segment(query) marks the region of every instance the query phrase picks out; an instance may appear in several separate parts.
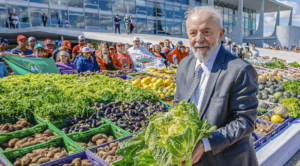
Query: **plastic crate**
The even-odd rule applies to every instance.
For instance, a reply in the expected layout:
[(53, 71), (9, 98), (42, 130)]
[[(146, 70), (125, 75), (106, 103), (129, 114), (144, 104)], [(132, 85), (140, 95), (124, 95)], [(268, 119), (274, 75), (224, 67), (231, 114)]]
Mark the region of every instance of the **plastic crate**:
[(264, 135), (256, 133), (252, 133), (252, 137), (253, 135), (256, 139), (256, 140), (253, 144), (255, 149), (256, 149), (261, 146), (264, 142), (266, 142)]
[[(64, 119), (63, 121), (55, 121), (50, 123), (53, 124), (60, 132), (61, 130), (62, 129), (66, 127), (69, 127), (70, 126), (70, 122), (72, 119), (70, 118), (66, 118), (68, 119)], [(101, 121), (104, 121), (106, 125), (107, 124), (111, 124), (112, 122), (104, 118), (101, 118)], [(65, 134), (64, 132), (63, 134)]]
[[(36, 149), (49, 147), (53, 146), (54, 147), (59, 147), (64, 148), (68, 151), (67, 152), (73, 151), (75, 153), (83, 150), (81, 147), (76, 144), (71, 140), (67, 138), (61, 137), (57, 137), (59, 138), (55, 138), (47, 142), (27, 147), (22, 148), (18, 148), (6, 151), (2, 153), (3, 158), (6, 160), (9, 165), (13, 166), (14, 161), (18, 158), (20, 158), (27, 154), (32, 152), (32, 150)], [(47, 166), (47, 163), (43, 163), (46, 164)]]
[(0, 153), (0, 164), (4, 165), (5, 166), (9, 166), (11, 164), (8, 164), (8, 163)]
[[(10, 142), (8, 141), (14, 138), (18, 138), (21, 139), (30, 136), (34, 137), (34, 134), (37, 133), (43, 133), (45, 130), (50, 129), (54, 136), (63, 136), (63, 133), (55, 128), (52, 124), (42, 124), (38, 125), (35, 125), (37, 126), (24, 130), (19, 130), (21, 131), (17, 134), (12, 133), (4, 133), (0, 135), (0, 145), (1, 143)], [(6, 151), (0, 147), (0, 151), (2, 152)]]
[[(92, 129), (87, 131), (81, 132), (72, 133), (67, 135), (69, 138), (75, 142), (77, 142), (88, 143), (94, 135), (101, 133), (103, 133), (107, 135), (108, 136), (114, 136), (115, 139), (119, 139), (124, 137), (132, 135), (131, 133), (120, 128), (115, 125), (111, 124), (108, 124), (104, 125), (100, 126), (102, 127)], [(92, 146), (84, 149), (88, 149), (94, 147), (96, 146)]]
[(165, 105), (167, 105), (169, 109), (173, 108), (174, 106), (168, 103), (167, 103), (160, 99), (158, 99), (159, 101), (160, 102)]
[(81, 151), (83, 152), (76, 153), (62, 158), (45, 163), (40, 165), (41, 166), (47, 166), (51, 165), (62, 166), (65, 164), (67, 164), (71, 163), (74, 159), (78, 158), (85, 159), (89, 159), (89, 160), (93, 165), (97, 166), (102, 165), (103, 161), (98, 157), (92, 153), (87, 151)]
[[(95, 154), (93, 154), (103, 161), (102, 165), (100, 166), (110, 166), (108, 165), (117, 166), (130, 166), (134, 164), (132, 163), (127, 163), (123, 162), (123, 160), (122, 159), (114, 162), (112, 163), (108, 163), (99, 157)], [(132, 137), (133, 135), (125, 137), (124, 138), (118, 139), (115, 140), (110, 142), (111, 143), (106, 143), (92, 148), (87, 151), (90, 151), (92, 153), (96, 153), (98, 148), (100, 147), (104, 147), (110, 145), (108, 144), (113, 143), (117, 141), (121, 142)]]
[(127, 75), (133, 78), (138, 75), (146, 75), (148, 73), (144, 72), (139, 72), (141, 73), (135, 73), (129, 74)]

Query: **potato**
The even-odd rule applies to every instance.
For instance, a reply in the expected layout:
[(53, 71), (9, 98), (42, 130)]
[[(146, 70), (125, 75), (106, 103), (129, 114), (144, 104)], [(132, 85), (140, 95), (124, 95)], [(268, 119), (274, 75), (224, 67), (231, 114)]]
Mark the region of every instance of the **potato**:
[(39, 156), (35, 156), (32, 160), (31, 162), (34, 163), (36, 163), (39, 159), (43, 157), (43, 155), (37, 155)]
[(35, 158), (34, 157), (38, 155), (39, 154), (33, 153), (29, 153), (25, 155), (31, 159)]
[(38, 164), (40, 164), (45, 163), (50, 161), (50, 159), (46, 157), (42, 157), (44, 158), (40, 158), (37, 163)]
[(21, 159), (19, 158), (18, 157), (14, 163), (14, 166), (18, 166), (21, 165)]
[(48, 152), (46, 157), (49, 158), (55, 157), (54, 156), (55, 152), (54, 154), (51, 150), (50, 152)]
[(16, 130), (20, 130), (24, 127), (23, 126), (16, 124), (18, 125), (14, 125), (14, 129)]
[(13, 125), (9, 125), (8, 129), (6, 129), (10, 132), (15, 131), (15, 129)]
[(30, 162), (30, 158), (26, 156), (25, 156), (21, 158), (21, 165), (28, 165)]
[(27, 127), (28, 126), (28, 122), (26, 121), (22, 121), (21, 124), (23, 127)]
[(87, 145), (88, 147), (96, 145), (96, 144), (90, 141), (89, 141)]
[(92, 137), (92, 142), (96, 143), (97, 140), (102, 138), (102, 134), (98, 134)]
[(113, 136), (109, 136), (107, 140), (107, 142), (113, 141), (114, 139), (114, 137)]
[(11, 139), (8, 143), (9, 147), (13, 148), (15, 145), (20, 139), (18, 138), (13, 138), (15, 139)]
[(53, 136), (53, 134), (48, 128), (45, 132), (44, 130), (44, 135), (47, 136)]
[(98, 139), (96, 142), (97, 147), (98, 146), (108, 141), (106, 140), (108, 139)]

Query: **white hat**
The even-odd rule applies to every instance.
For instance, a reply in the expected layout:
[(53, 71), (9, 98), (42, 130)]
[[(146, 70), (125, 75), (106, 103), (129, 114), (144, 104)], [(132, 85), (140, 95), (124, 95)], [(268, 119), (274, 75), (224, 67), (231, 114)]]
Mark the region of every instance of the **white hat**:
[(78, 38), (78, 40), (85, 40), (85, 37), (83, 35), (79, 35)]
[(92, 54), (93, 50), (92, 49), (88, 47), (84, 47), (82, 50), (82, 53), (89, 52), (91, 52)]
[(150, 48), (153, 48), (154, 47), (153, 43), (151, 46), (150, 44)]
[(140, 38), (138, 37), (134, 37), (133, 40), (134, 41), (138, 40), (139, 42), (140, 40)]

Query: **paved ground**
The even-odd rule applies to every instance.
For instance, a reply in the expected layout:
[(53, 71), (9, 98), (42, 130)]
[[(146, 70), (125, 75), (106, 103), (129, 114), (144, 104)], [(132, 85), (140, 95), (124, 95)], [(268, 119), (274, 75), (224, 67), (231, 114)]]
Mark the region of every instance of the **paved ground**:
[(282, 59), (284, 59), (288, 62), (292, 62), (297, 61), (299, 64), (300, 60), (300, 53), (296, 53), (281, 51), (275, 50), (271, 50), (259, 48), (258, 49), (260, 53), (260, 56), (269, 56), (270, 58), (275, 57)]
[(299, 149), (296, 153), (284, 166), (300, 166), (300, 151)]

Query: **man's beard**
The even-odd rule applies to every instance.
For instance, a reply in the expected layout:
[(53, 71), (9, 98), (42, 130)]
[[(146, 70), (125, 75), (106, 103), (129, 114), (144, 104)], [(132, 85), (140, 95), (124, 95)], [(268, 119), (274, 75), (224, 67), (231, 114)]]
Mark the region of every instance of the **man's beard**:
[[(207, 61), (215, 52), (217, 49), (219, 45), (219, 43), (217, 39), (216, 42), (213, 46), (211, 46), (206, 42), (200, 43), (202, 44), (197, 43), (196, 42), (194, 46), (191, 46), (191, 50), (192, 50), (194, 56), (198, 59), (203, 62)], [(206, 51), (196, 50), (195, 46), (196, 47), (208, 47), (208, 49)]]

